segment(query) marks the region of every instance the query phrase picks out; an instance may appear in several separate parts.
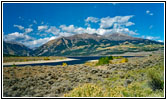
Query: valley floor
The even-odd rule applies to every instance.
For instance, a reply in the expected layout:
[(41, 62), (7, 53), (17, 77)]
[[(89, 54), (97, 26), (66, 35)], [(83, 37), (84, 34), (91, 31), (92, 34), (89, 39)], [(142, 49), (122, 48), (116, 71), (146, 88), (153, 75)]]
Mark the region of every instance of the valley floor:
[(32, 66), (18, 67), (3, 67), (3, 96), (6, 97), (65, 97), (122, 97), (163, 97), (164, 95), (163, 83), (164, 79), (164, 56), (163, 52), (156, 52), (149, 56), (143, 57), (138, 57), (128, 58), (128, 62), (124, 63), (116, 64), (110, 64), (98, 66), (88, 66), (84, 64), (77, 65), (53, 66), (38, 66), (30, 67)]

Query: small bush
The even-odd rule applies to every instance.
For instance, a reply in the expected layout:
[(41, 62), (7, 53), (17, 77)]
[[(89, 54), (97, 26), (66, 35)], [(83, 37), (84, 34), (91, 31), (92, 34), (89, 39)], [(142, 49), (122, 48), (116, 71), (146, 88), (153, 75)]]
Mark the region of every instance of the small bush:
[(149, 88), (141, 86), (143, 85), (143, 82), (135, 82), (135, 83), (128, 85), (128, 87), (122, 91), (122, 92), (125, 98), (126, 97), (145, 97), (151, 94), (152, 94), (152, 90)]
[(100, 65), (109, 64), (109, 57), (103, 57), (99, 59), (97, 64), (95, 65)]
[[(120, 91), (115, 91), (115, 89), (107, 88), (109, 89), (104, 89), (100, 86), (96, 84), (85, 84), (82, 86), (80, 86), (76, 88), (73, 88), (75, 89), (70, 92), (70, 93), (63, 95), (66, 97), (122, 97), (122, 94), (120, 94)], [(119, 88), (122, 89), (122, 88), (123, 87)]]
[(129, 62), (128, 61), (128, 59), (127, 58), (123, 58), (121, 61), (121, 63)]
[(67, 66), (67, 63), (63, 63), (62, 65), (63, 67)]
[(66, 97), (102, 97), (103, 95), (102, 94), (102, 90), (99, 86), (92, 84), (85, 84), (82, 86), (80, 86), (76, 88), (68, 94), (63, 95)]
[(11, 66), (14, 68), (16, 68), (16, 65), (14, 64)]
[(158, 90), (156, 89), (160, 90), (159, 89), (163, 90), (164, 86), (164, 81), (162, 77), (161, 79), (161, 74), (159, 73), (154, 69), (153, 69), (149, 71), (148, 75), (150, 79), (149, 83), (150, 87), (154, 90)]
[(44, 60), (51, 60), (47, 57), (45, 57)]
[(113, 60), (113, 56), (111, 56), (110, 55), (109, 60)]

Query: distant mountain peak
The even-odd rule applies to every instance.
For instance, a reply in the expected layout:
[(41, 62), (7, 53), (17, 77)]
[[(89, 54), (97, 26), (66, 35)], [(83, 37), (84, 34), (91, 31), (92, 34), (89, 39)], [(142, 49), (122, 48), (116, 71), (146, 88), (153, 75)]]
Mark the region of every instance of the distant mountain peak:
[(15, 55), (24, 56), (28, 56), (32, 50), (27, 47), (24, 45), (20, 43), (8, 41), (3, 41), (3, 54)]
[(21, 46), (25, 46), (23, 44), (18, 42), (12, 41), (4, 41), (4, 42), (12, 44), (20, 45)]

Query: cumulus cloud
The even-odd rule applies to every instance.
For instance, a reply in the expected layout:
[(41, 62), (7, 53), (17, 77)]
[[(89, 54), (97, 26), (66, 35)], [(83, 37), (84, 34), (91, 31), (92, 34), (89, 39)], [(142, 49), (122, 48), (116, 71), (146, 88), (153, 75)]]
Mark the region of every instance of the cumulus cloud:
[(85, 22), (89, 22), (96, 23), (100, 20), (99, 19), (95, 17), (87, 17), (89, 18), (85, 19)]
[(87, 27), (85, 31), (85, 33), (91, 34), (96, 33), (97, 33), (97, 30), (90, 27)]
[(133, 15), (129, 15), (131, 16), (117, 16), (110, 18), (112, 17), (106, 17), (101, 19), (100, 22), (100, 28), (105, 28), (103, 29), (109, 28), (113, 28), (111, 27), (115, 26), (115, 28), (117, 28), (125, 26), (130, 26), (135, 24), (133, 22), (129, 22), (129, 19), (133, 17)]
[(99, 22), (99, 18), (93, 17), (87, 17), (87, 19), (85, 19), (85, 21), (86, 23), (84, 24), (90, 27), (90, 23), (89, 25), (90, 21), (91, 23), (95, 23)]
[(87, 22), (92, 22), (96, 23), (98, 22), (97, 19), (101, 22), (100, 23), (100, 28), (96, 29), (92, 28), (89, 26), (86, 28), (80, 27), (76, 27), (73, 25), (65, 26), (67, 25), (60, 25), (60, 27), (59, 27), (64, 33), (61, 32), (61, 34), (69, 34), (67, 35), (86, 33), (91, 34), (96, 33), (102, 35), (106, 34), (119, 33), (126, 33), (132, 35), (137, 35), (139, 34), (131, 30), (125, 27), (131, 26), (136, 24), (135, 23), (129, 21), (129, 19), (133, 17), (133, 15), (128, 16), (121, 16), (111, 17), (113, 18), (109, 17), (101, 18), (100, 20), (97, 18), (95, 21), (95, 17), (89, 17), (84, 21)]
[(24, 28), (24, 27), (20, 25), (15, 25), (14, 23), (14, 27), (16, 27), (20, 30), (23, 30)]
[(46, 31), (46, 32), (51, 33), (55, 35), (59, 35), (60, 31), (61, 30), (55, 27), (56, 26), (52, 26), (47, 30)]
[(65, 26), (67, 25), (61, 25), (60, 27), (63, 32), (59, 33), (61, 34), (65, 34), (66, 36), (72, 34), (70, 35), (75, 34), (87, 33), (90, 34), (97, 33), (97, 30), (90, 27), (84, 28), (80, 27), (76, 27), (73, 25)]
[(16, 32), (9, 34), (4, 36), (4, 40), (7, 41), (16, 41), (21, 43), (21, 42), (25, 41), (29, 41), (33, 39), (33, 38), (29, 36), (22, 33)]
[(161, 37), (156, 37), (150, 36), (146, 36), (146, 39), (154, 40), (155, 39), (159, 39)]
[(33, 29), (31, 28), (26, 28), (25, 31), (25, 33), (29, 33), (33, 31)]
[(134, 25), (136, 24), (134, 23), (129, 21), (133, 16), (134, 15), (130, 15), (128, 16), (121, 16), (109, 17), (101, 18), (100, 23), (100, 27), (97, 32), (102, 35), (105, 34), (120, 33), (124, 33), (132, 35), (137, 35), (139, 34), (133, 31), (128, 29), (127, 27)]
[(74, 29), (76, 30), (74, 31), (76, 34), (80, 34), (85, 33), (85, 28), (79, 27)]
[(49, 27), (45, 25), (41, 26), (38, 26), (38, 30), (40, 31), (45, 30)]
[(66, 32), (73, 33), (75, 29), (74, 26), (75, 25), (70, 25), (68, 26), (64, 25), (60, 25), (60, 27), (58, 28), (60, 28), (64, 31)]
[(53, 36), (51, 37), (49, 37), (37, 39), (32, 41), (24, 42), (23, 44), (27, 46), (32, 48), (41, 46), (42, 45), (49, 41), (57, 38), (58, 37)]
[(101, 35), (107, 34), (118, 33), (123, 33), (133, 35), (137, 35), (139, 34), (135, 32), (130, 30), (127, 28), (121, 28), (115, 29), (117, 28), (113, 29), (105, 29), (99, 28), (98, 30), (97, 28), (97, 33)]

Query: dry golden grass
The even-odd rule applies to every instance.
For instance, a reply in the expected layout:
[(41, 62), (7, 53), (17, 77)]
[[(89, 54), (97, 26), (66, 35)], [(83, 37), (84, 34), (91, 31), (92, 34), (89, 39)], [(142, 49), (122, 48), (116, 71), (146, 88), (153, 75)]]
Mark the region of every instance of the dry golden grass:
[(58, 57), (51, 56), (47, 57), (3, 57), (3, 63), (8, 62), (20, 62), (33, 61), (47, 60), (52, 60), (63, 59), (67, 59), (64, 57)]
[(92, 67), (95, 67), (98, 61), (90, 61), (92, 62), (89, 61), (87, 62), (85, 62), (84, 65)]
[[(37, 66), (33, 67), (27, 66), (25, 67), (4, 67), (3, 70), (3, 75), (9, 77), (9, 78), (13, 77), (13, 74), (14, 74), (14, 77), (17, 78), (23, 78), (30, 77), (39, 76), (44, 74), (48, 74), (47, 73), (52, 71), (55, 70), (55, 67), (48, 67), (50, 66), (43, 67)], [(10, 73), (14, 73), (12, 74)]]

